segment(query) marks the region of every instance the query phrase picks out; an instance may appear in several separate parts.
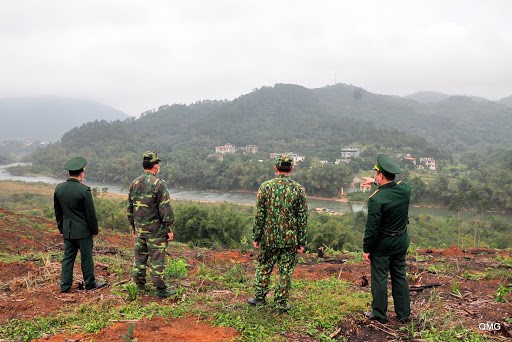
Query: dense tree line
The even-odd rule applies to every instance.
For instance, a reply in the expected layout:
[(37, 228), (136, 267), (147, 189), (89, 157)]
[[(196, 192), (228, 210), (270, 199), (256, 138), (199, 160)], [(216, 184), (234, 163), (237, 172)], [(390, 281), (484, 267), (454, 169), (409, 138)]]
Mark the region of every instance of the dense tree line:
[[(251, 206), (243, 206), (227, 204), (211, 204), (188, 202), (174, 202), (176, 218), (174, 228), (176, 241), (196, 246), (215, 248), (250, 248), (255, 208)], [(460, 248), (473, 247), (510, 248), (512, 244), (512, 223), (505, 217), (484, 213), (463, 212), (446, 217), (436, 217), (422, 214), (411, 216), (408, 228), (413, 244), (419, 247), (443, 247), (456, 246)], [(362, 242), (366, 220), (365, 211), (336, 215), (318, 214), (311, 211), (309, 217), (307, 240), (309, 251), (316, 252), (319, 247), (329, 248), (338, 251), (361, 251)], [(126, 218), (124, 201), (111, 201), (98, 199), (96, 203), (100, 225), (105, 228), (129, 232)]]
[[(190, 105), (166, 105), (143, 114), (140, 118), (114, 122), (94, 121), (68, 131), (59, 141), (37, 151), (31, 157), (33, 172), (65, 176), (62, 166), (71, 156), (82, 155), (88, 160), (87, 179), (128, 186), (129, 182), (141, 173), (141, 154), (146, 150), (156, 150), (163, 161), (161, 175), (172, 187), (179, 188), (228, 191), (237, 190), (256, 191), (259, 184), (273, 175), (269, 152), (294, 152), (306, 156), (306, 161), (298, 165), (293, 177), (303, 184), (310, 195), (336, 197), (342, 187), (346, 187), (355, 176), (370, 171), (377, 154), (412, 153), (415, 157), (426, 156), (436, 159), (439, 173), (416, 171), (412, 165), (402, 164), (405, 173), (401, 176), (412, 184), (414, 203), (448, 205), (459, 211), (475, 209), (464, 200), (478, 195), (478, 208), (489, 210), (512, 210), (512, 204), (509, 178), (510, 150), (494, 150), (488, 146), (505, 146), (509, 138), (507, 127), (511, 126), (511, 109), (497, 104), (477, 103), (467, 98), (452, 98), (443, 103), (421, 105), (413, 101), (373, 94), (352, 86), (340, 85), (313, 90), (291, 85), (277, 85), (273, 87), (265, 87), (231, 101), (203, 101)], [(223, 162), (209, 156), (216, 146), (231, 143), (239, 146), (258, 144), (261, 152), (254, 155), (235, 154), (226, 156)], [(332, 165), (339, 156), (342, 148), (353, 144), (362, 148), (361, 157), (348, 164)], [(332, 164), (319, 164), (320, 159), (328, 159)]]

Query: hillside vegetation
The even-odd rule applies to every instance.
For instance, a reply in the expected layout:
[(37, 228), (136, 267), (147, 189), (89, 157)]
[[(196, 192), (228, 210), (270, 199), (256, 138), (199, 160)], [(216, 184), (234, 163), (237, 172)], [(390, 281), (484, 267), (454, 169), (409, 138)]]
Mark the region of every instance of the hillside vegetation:
[[(189, 105), (165, 105), (154, 111), (144, 113), (140, 118), (114, 122), (94, 121), (68, 131), (59, 141), (37, 151), (29, 158), (34, 163), (31, 172), (65, 175), (62, 166), (71, 156), (82, 155), (88, 160), (87, 177), (92, 180), (128, 185), (140, 172), (141, 154), (148, 149), (156, 150), (163, 161), (161, 175), (171, 187), (225, 191), (238, 190), (255, 191), (260, 183), (272, 176), (272, 164), (268, 157), (271, 152), (294, 152), (305, 156), (306, 160), (297, 166), (294, 177), (305, 186), (309, 195), (335, 197), (352, 183), (354, 177), (370, 170), (378, 153), (410, 153), (416, 157), (433, 157), (437, 162), (437, 173), (419, 172), (411, 165), (403, 162), (401, 178), (413, 183), (414, 203), (448, 205), (458, 210), (474, 210), (475, 206), (482, 211), (494, 210), (511, 211), (512, 204), (512, 176), (509, 171), (512, 119), (512, 108), (491, 101), (477, 101), (468, 97), (450, 97), (441, 101), (422, 104), (413, 100), (369, 93), (363, 89), (343, 84), (316, 89), (308, 89), (300, 86), (278, 84), (273, 87), (264, 87), (231, 101), (204, 101)], [(238, 153), (226, 156), (222, 162), (208, 156), (215, 152), (215, 146), (231, 143), (240, 147), (250, 144), (258, 144), (260, 153), (255, 154)], [(339, 157), (341, 148), (355, 146), (361, 148), (361, 157), (348, 164), (332, 164)], [(469, 199), (476, 194), (477, 201), (472, 203)], [(330, 164), (321, 164), (319, 160), (329, 160)]]
[[(0, 207), (0, 269), (0, 341), (46, 341), (54, 342), (66, 340), (101, 341), (191, 340), (196, 341), (373, 341), (418, 339), (428, 341), (503, 341), (512, 337), (512, 276), (512, 251), (471, 247), (469, 235), (464, 248), (418, 248), (416, 244), (411, 246), (407, 260), (412, 302), (412, 323), (403, 325), (396, 320), (390, 307), (391, 321), (386, 325), (364, 319), (362, 313), (370, 307), (369, 266), (363, 261), (361, 251), (352, 252), (325, 245), (323, 257), (318, 257), (313, 243), (308, 253), (302, 255), (295, 270), (291, 295), (292, 309), (286, 314), (279, 314), (271, 304), (256, 308), (249, 307), (246, 302), (252, 294), (257, 253), (244, 238), (246, 222), (244, 218), (252, 215), (253, 208), (244, 209), (238, 206), (172, 202), (177, 211), (176, 235), (182, 242), (172, 242), (169, 247), (165, 278), (177, 291), (176, 296), (166, 299), (157, 299), (151, 285), (146, 293), (137, 293), (131, 279), (133, 240), (127, 229), (109, 217), (123, 211), (126, 198), (95, 191), (95, 202), (100, 218), (100, 233), (95, 239), (94, 257), (96, 276), (109, 282), (106, 288), (90, 291), (78, 290), (78, 282), (82, 281), (79, 261), (75, 265), (75, 284), (69, 294), (59, 294), (60, 266), (63, 250), (62, 239), (51, 216), (52, 186), (0, 181), (1, 198)], [(356, 215), (331, 216), (312, 214), (310, 228), (315, 234), (309, 238), (315, 241), (324, 233), (326, 242), (345, 241), (352, 234), (358, 238), (350, 243), (356, 251), (362, 238), (355, 227), (365, 221), (365, 217)], [(439, 221), (421, 215), (411, 230), (423, 229), (436, 236), (449, 227), (433, 231)], [(228, 235), (238, 226), (240, 240), (230, 250), (222, 247), (220, 231)], [(194, 240), (197, 232), (211, 232), (198, 240)], [(412, 234), (412, 241), (418, 242), (418, 233)], [(354, 222), (355, 226), (347, 229), (349, 222)]]

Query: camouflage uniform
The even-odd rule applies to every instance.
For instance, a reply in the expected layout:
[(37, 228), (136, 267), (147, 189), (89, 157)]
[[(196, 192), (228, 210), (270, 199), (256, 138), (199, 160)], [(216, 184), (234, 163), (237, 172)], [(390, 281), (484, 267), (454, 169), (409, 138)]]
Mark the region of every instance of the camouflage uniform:
[[(146, 266), (149, 257), (149, 263), (151, 280), (158, 289), (166, 289), (167, 286), (164, 280), (164, 276), (166, 249), (168, 242), (168, 233), (172, 232), (171, 227), (174, 221), (174, 214), (170, 202), (169, 192), (165, 182), (146, 170), (144, 174), (133, 180), (129, 191), (127, 213), (128, 219), (131, 226), (136, 235), (134, 252), (135, 256), (135, 260), (133, 270), (133, 278), (135, 283), (139, 286), (143, 286), (146, 282)], [(154, 152), (145, 152), (144, 157), (150, 156), (150, 161), (159, 160)]]
[[(286, 310), (288, 305), (288, 298), (293, 271), (297, 261), (297, 247), (306, 245), (307, 217), (307, 199), (304, 187), (290, 179), (290, 174), (279, 175), (275, 178), (261, 184), (257, 196), (257, 210), (253, 230), (253, 240), (261, 245), (255, 277), (255, 299), (263, 301), (269, 291), (270, 275), (276, 262), (278, 263), (279, 279), (275, 292), (275, 303), (278, 310)], [(276, 166), (286, 163), (292, 164), (292, 159), (285, 155), (276, 157)]]

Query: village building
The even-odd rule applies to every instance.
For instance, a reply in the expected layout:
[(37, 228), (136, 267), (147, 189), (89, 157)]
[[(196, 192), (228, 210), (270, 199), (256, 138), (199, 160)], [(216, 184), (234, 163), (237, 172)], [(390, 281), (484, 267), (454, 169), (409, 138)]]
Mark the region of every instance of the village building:
[(355, 147), (346, 147), (341, 150), (341, 159), (345, 159), (358, 158), (360, 155), (360, 149)]
[(245, 152), (248, 153), (257, 153), (259, 152), (259, 148), (258, 145), (246, 145), (244, 149)]
[(429, 157), (422, 157), (420, 158), (419, 159), (420, 163), (430, 170), (435, 171), (436, 169), (436, 162), (433, 158)]
[(215, 152), (218, 154), (232, 154), (236, 152), (236, 147), (233, 145), (228, 143), (228, 144), (221, 146), (216, 146), (215, 148)]

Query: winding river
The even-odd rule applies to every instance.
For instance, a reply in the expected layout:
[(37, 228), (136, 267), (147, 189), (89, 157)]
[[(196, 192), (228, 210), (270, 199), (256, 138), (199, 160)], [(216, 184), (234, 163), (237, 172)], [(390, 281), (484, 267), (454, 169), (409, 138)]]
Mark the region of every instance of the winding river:
[[(170, 188), (169, 192), (172, 199), (214, 202), (224, 202), (242, 204), (254, 204), (256, 199), (256, 193), (232, 192), (192, 191), (184, 191)], [(31, 182), (40, 182), (50, 184), (57, 184), (65, 180), (65, 178), (60, 179), (51, 177), (39, 176), (15, 176), (6, 171), (8, 167), (19, 165), (28, 165), (19, 163), (18, 164), (0, 165), (0, 181), (5, 180)], [(350, 204), (336, 200), (308, 198), (309, 207), (320, 208), (327, 208), (337, 212), (350, 212)], [(410, 210), (411, 214), (425, 214), (435, 216), (449, 216), (455, 214), (444, 208), (428, 208), (411, 206)], [(126, 194), (127, 190), (123, 190), (121, 186), (94, 182), (90, 182), (86, 179), (85, 183), (92, 187), (96, 187), (100, 189), (107, 188), (109, 192), (115, 193)], [(365, 205), (361, 203), (352, 203), (352, 211), (360, 211), (365, 209)]]

